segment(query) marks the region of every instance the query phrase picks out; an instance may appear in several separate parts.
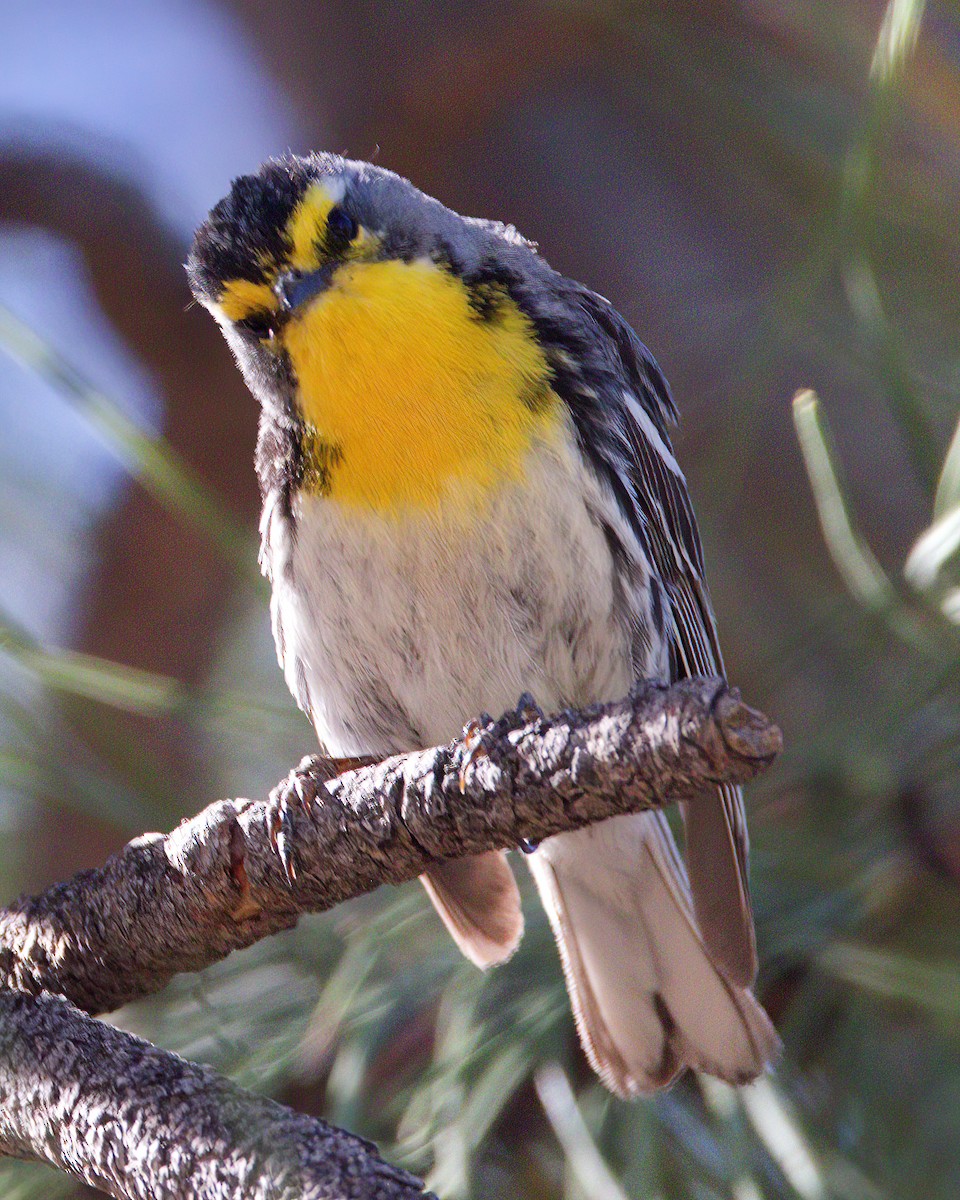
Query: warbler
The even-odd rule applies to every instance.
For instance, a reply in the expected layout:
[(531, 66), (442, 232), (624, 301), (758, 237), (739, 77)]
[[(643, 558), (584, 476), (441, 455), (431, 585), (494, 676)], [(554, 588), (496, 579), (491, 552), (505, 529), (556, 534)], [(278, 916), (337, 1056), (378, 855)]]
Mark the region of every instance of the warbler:
[[(280, 662), (290, 689), (332, 757), (385, 756), (449, 741), (477, 713), (506, 711), (527, 692), (547, 711), (621, 697), (637, 679), (668, 680), (723, 671), (696, 521), (667, 429), (678, 417), (668, 386), (652, 355), (607, 300), (554, 270), (510, 224), (461, 217), (385, 168), (320, 153), (275, 159), (236, 181), (197, 232), (187, 266), (194, 295), (215, 316), (262, 411), (256, 461), (262, 491), (261, 564), (272, 585), (272, 622)], [(748, 840), (740, 791), (725, 786), (685, 808), (685, 864), (661, 811), (625, 816), (546, 840), (527, 858), (557, 940), (575, 1020), (587, 1057), (606, 1085), (623, 1097), (658, 1089), (689, 1066), (737, 1083), (758, 1076), (775, 1054), (777, 1035), (751, 992), (757, 957), (748, 883)], [(482, 968), (507, 959), (524, 928), (517, 885), (503, 852), (438, 864), (424, 878), (428, 893), (462, 951)]]

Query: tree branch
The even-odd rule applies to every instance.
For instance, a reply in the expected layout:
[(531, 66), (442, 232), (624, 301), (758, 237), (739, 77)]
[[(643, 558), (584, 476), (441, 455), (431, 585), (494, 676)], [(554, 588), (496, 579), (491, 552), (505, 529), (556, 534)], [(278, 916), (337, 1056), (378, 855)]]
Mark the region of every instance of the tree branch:
[(327, 781), (322, 759), (288, 779), (310, 779), (320, 798), (296, 823), (293, 849), (300, 874), (291, 886), (271, 843), (268, 826), (276, 805), (239, 800), (216, 803), (169, 835), (145, 834), (103, 865), (0, 912), (0, 1153), (40, 1159), (126, 1200), (189, 1195), (200, 1200), (293, 1200), (429, 1200), (419, 1180), (379, 1159), (370, 1143), (238, 1088), (206, 1067), (196, 1066), (76, 1011), (99, 1012), (157, 990), (176, 972), (198, 969), (295, 922), (302, 912), (321, 910), (380, 885), (413, 879), (435, 861), (538, 840), (617, 815), (697, 798), (718, 782), (744, 782), (764, 769), (780, 751), (780, 731), (718, 679), (694, 679), (670, 686), (643, 685), (624, 701), (548, 718), (528, 710), (482, 721), (479, 736), (354, 770)]
[(208, 1067), (196, 1065), (83, 1014), (58, 997), (32, 997), (0, 989), (0, 1153), (47, 1162), (122, 1200), (291, 1200), (432, 1200), (417, 1178), (380, 1160), (373, 1144), (238, 1087)]
[(177, 972), (197, 970), (296, 922), (300, 913), (320, 911), (386, 883), (398, 884), (417, 877), (433, 862), (542, 839), (614, 816), (696, 798), (716, 782), (745, 782), (765, 768), (780, 750), (780, 731), (718, 679), (695, 679), (668, 686), (644, 684), (625, 700), (548, 718), (517, 713), (483, 722), (479, 749), (471, 754), (462, 738), (446, 746), (400, 756), (344, 774), (323, 785), (311, 819), (301, 815), (296, 824), (297, 882), (290, 886), (267, 834), (268, 804), (243, 800), (217, 802), (167, 836), (152, 833), (134, 841), (99, 869), (83, 872), (37, 897), (22, 899), (0, 913), (0, 985), (32, 994), (53, 991), (90, 1013), (111, 1010), (132, 999), (155, 992)]

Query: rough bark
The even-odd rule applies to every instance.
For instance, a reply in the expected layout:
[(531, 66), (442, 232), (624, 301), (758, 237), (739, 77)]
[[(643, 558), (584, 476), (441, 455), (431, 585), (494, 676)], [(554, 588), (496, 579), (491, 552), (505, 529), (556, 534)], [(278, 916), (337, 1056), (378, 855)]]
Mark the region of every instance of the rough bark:
[(0, 989), (0, 1151), (17, 1157), (38, 1159), (65, 1170), (111, 1196), (137, 1200), (351, 1200), (423, 1200), (427, 1195), (418, 1179), (380, 1159), (373, 1144), (238, 1087), (209, 1068), (193, 1064), (81, 1013), (58, 996), (34, 997)]
[(90, 1013), (103, 1012), (159, 989), (177, 972), (197, 970), (296, 922), (299, 914), (324, 910), (385, 883), (398, 884), (419, 876), (432, 862), (532, 842), (603, 819), (696, 797), (718, 781), (744, 782), (768, 765), (780, 748), (780, 732), (718, 679), (697, 679), (668, 686), (644, 685), (625, 700), (548, 718), (512, 713), (482, 726), (479, 749), (471, 753), (463, 738), (446, 746), (400, 756), (341, 775), (325, 784), (310, 818), (298, 813), (295, 846), (298, 880), (290, 885), (268, 835), (270, 804), (239, 799), (215, 803), (168, 835), (148, 834), (136, 840), (98, 869), (81, 873), (35, 897), (22, 898), (0, 914), (0, 985), (29, 993), (54, 992)]
[(295, 782), (314, 783), (320, 795), (308, 816), (298, 810), (291, 835), (298, 877), (290, 883), (269, 834), (277, 802), (219, 801), (168, 835), (145, 834), (107, 863), (0, 912), (0, 1153), (39, 1158), (119, 1197), (292, 1200), (405, 1200), (425, 1194), (419, 1181), (379, 1160), (371, 1144), (244, 1091), (207, 1068), (195, 1066), (83, 1014), (107, 1010), (159, 989), (176, 972), (198, 969), (295, 922), (301, 913), (324, 909), (381, 885), (412, 880), (435, 861), (534, 841), (617, 815), (696, 799), (718, 782), (745, 782), (769, 765), (780, 749), (780, 731), (718, 679), (695, 679), (665, 687), (646, 683), (622, 701), (547, 718), (527, 707), (493, 721), (485, 716), (469, 736), (442, 747), (404, 755), (327, 779), (329, 764), (311, 759), (279, 787), (278, 796), (296, 800)]

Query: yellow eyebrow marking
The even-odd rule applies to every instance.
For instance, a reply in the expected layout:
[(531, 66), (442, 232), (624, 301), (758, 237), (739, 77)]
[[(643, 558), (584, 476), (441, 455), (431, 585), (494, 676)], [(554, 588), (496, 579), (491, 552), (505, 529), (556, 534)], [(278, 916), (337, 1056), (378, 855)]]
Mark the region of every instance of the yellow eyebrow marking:
[(288, 264), (293, 268), (301, 271), (314, 269), (320, 265), (318, 245), (322, 243), (327, 217), (337, 201), (323, 185), (315, 183), (306, 192), (294, 210), (287, 224), (286, 233), (292, 247)]
[[(313, 271), (321, 265), (326, 224), (330, 211), (342, 198), (343, 184), (333, 179), (330, 186), (316, 182), (308, 188), (294, 209), (285, 226), (284, 235), (291, 250), (279, 264), (267, 251), (257, 255), (257, 262), (267, 278), (272, 279), (280, 270)], [(279, 303), (270, 283), (237, 278), (225, 282), (219, 301), (219, 308), (226, 318), (234, 322), (241, 321), (255, 313), (278, 312)], [(361, 249), (367, 255), (379, 243), (377, 238), (361, 229), (354, 240), (351, 255)]]
[(257, 283), (241, 278), (226, 281), (218, 303), (225, 316), (232, 321), (241, 321), (255, 312), (274, 311), (278, 308), (277, 298), (271, 288), (265, 283)]

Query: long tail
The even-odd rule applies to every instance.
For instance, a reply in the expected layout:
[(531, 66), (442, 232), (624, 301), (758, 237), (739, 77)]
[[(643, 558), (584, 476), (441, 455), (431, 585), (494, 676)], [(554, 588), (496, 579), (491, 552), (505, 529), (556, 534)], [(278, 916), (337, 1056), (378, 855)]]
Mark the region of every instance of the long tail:
[(757, 1077), (776, 1054), (780, 1043), (768, 1018), (749, 990), (731, 984), (711, 961), (696, 923), (686, 873), (664, 815), (653, 812), (621, 817), (545, 841), (529, 861), (557, 939), (577, 1027), (589, 1061), (609, 1088), (626, 1097), (666, 1086), (686, 1066), (738, 1084)]

